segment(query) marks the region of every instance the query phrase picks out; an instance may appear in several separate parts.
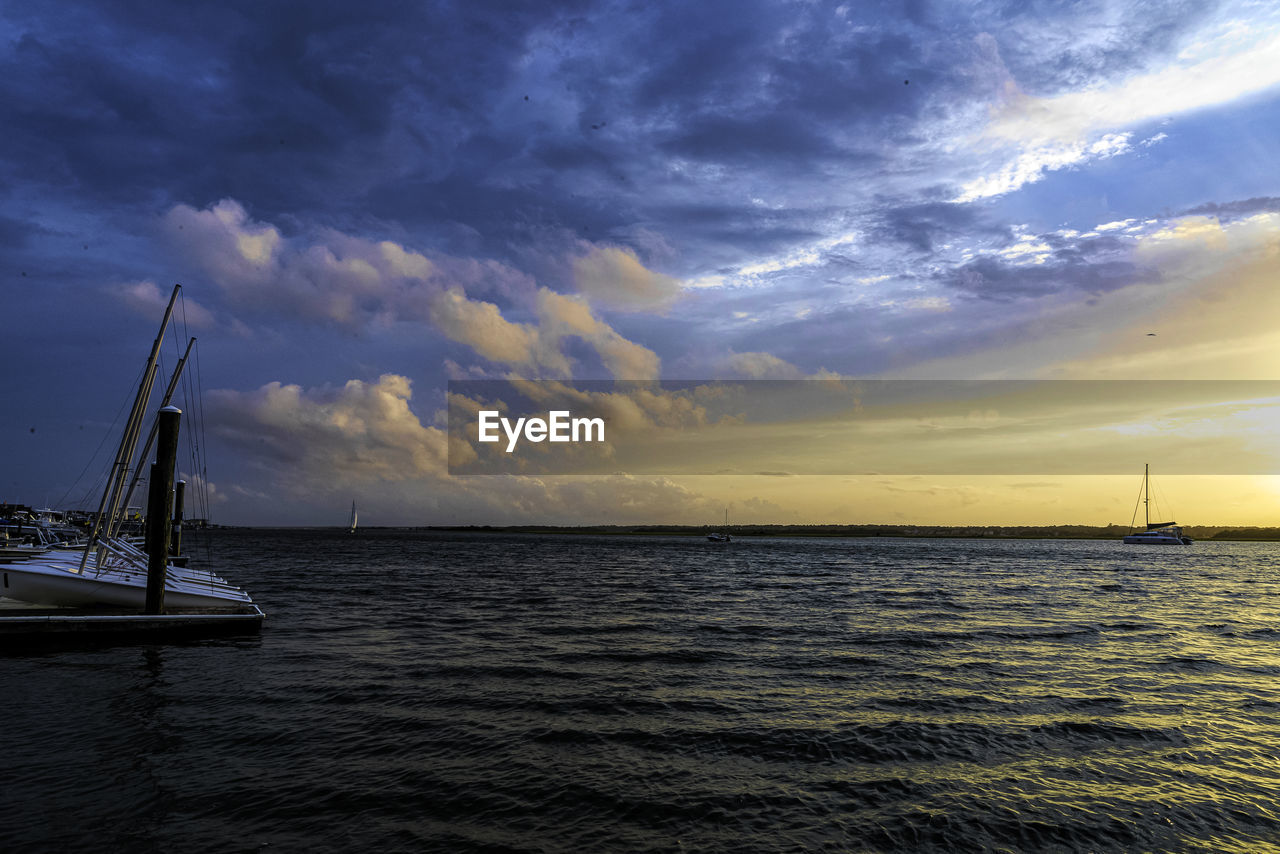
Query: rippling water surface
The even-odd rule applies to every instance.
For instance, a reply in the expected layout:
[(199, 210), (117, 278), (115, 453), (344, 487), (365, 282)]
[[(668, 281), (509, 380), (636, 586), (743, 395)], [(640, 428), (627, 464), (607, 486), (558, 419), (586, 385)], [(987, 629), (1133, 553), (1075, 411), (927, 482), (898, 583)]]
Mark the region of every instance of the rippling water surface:
[(257, 851), (1280, 851), (1280, 544), (1198, 543), (1186, 549), (1124, 547), (1116, 542), (850, 539), (753, 539), (722, 545), (689, 538), (216, 531), (212, 562), (269, 612), (260, 638), (7, 653), (1, 660), (0, 850)]

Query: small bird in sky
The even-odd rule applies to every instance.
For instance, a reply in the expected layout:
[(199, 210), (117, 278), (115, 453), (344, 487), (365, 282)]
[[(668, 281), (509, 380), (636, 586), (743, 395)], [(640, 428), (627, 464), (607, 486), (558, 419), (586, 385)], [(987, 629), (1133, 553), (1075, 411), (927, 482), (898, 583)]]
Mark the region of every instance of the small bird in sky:
[(1158, 335), (1155, 333), (1147, 333), (1146, 335), (1149, 337), (1155, 337)]

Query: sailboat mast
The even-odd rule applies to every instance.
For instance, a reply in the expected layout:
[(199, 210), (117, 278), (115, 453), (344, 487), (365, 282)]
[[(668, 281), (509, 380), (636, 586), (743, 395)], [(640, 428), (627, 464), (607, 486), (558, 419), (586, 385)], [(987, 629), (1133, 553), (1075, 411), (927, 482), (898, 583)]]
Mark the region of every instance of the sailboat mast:
[[(181, 286), (175, 284), (158, 332), (148, 359), (147, 365), (121, 448), (120, 464), (106, 509), (106, 536), (116, 536), (121, 521), (119, 517), (126, 508), (125, 484), (137, 450), (137, 446), (156, 374), (161, 345)], [(144, 463), (139, 457), (138, 468)]]
[(1150, 531), (1149, 496), (1149, 463), (1144, 465), (1144, 509), (1146, 521), (1146, 529)]
[(175, 284), (166, 308), (160, 328), (152, 348), (111, 472), (77, 571), (83, 573), (89, 556), (100, 534), (110, 532), (112, 520), (121, 509), (120, 505), (130, 465), (136, 451), (142, 423), (154, 380), (161, 345), (181, 286)]
[[(124, 495), (122, 506), (127, 507), (143, 473), (143, 464), (148, 456), (155, 441), (159, 427), (159, 420), (155, 419), (152, 424), (151, 430), (144, 445), (132, 478)], [(196, 338), (192, 337), (189, 341), (186, 350), (174, 369), (172, 376), (160, 402), (160, 409), (169, 406), (172, 399)], [(123, 521), (123, 517), (117, 517), (108, 528), (107, 536), (115, 536)]]

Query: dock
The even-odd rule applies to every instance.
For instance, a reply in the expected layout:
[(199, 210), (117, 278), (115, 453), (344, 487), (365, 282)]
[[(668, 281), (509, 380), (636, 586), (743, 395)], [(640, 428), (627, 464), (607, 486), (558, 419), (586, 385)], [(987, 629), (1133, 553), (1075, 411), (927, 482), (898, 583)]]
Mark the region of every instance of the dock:
[(166, 640), (178, 638), (255, 634), (260, 631), (265, 615), (256, 605), (208, 609), (168, 609), (162, 614), (144, 614), (137, 610), (117, 608), (42, 607), (0, 598), (0, 647), (12, 647), (14, 643), (56, 639), (71, 641), (96, 639), (127, 640)]

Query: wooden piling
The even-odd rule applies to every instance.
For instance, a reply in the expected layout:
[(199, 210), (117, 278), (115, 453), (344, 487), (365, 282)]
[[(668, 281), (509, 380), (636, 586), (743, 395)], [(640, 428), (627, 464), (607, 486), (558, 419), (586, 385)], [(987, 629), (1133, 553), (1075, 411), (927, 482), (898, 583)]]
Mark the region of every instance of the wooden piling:
[(164, 594), (167, 569), (173, 502), (174, 472), (176, 461), (181, 409), (168, 405), (158, 412), (158, 438), (156, 462), (152, 465), (149, 490), (147, 551), (148, 555), (148, 578), (144, 613), (150, 615), (162, 614), (164, 610)]

